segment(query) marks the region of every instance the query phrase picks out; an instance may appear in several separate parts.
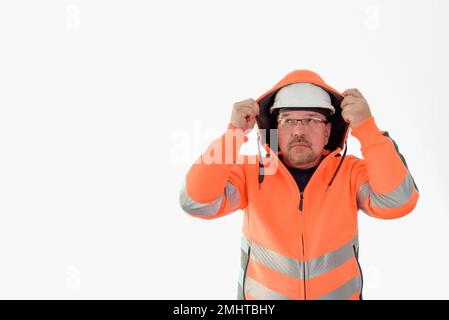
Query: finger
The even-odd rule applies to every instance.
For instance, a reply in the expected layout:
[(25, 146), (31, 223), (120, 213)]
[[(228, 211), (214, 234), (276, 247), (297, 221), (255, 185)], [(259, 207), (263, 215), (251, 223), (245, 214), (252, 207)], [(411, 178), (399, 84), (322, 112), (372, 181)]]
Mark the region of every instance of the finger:
[(353, 95), (357, 95), (357, 89), (355, 88), (350, 88), (348, 89), (346, 89), (343, 93), (342, 92), (343, 96)]
[(347, 106), (351, 104), (355, 104), (357, 101), (357, 99), (353, 97), (349, 96), (348, 96), (342, 101), (341, 106), (342, 110), (343, 109)]
[(245, 116), (245, 118), (255, 118), (257, 114), (256, 113), (252, 107), (246, 107), (246, 108), (242, 110), (242, 111)]
[(244, 105), (248, 105), (254, 102), (255, 100), (251, 98), (247, 98), (249, 99), (242, 100), (240, 103)]
[(253, 104), (252, 104), (248, 106), (248, 108), (254, 115), (258, 115), (258, 111), (259, 111), (257, 106)]
[(253, 105), (252, 103), (253, 109), (256, 115), (259, 115), (260, 113), (259, 104), (258, 106), (257, 102), (254, 101)]
[(343, 96), (352, 96), (362, 98), (363, 96), (359, 90), (355, 88), (351, 88), (349, 89), (348, 89), (343, 92)]
[(240, 101), (236, 103), (236, 107), (239, 108), (250, 106), (255, 102), (253, 99), (247, 99)]
[(341, 115), (344, 120), (344, 121), (349, 123), (350, 122), (348, 116), (348, 114), (347, 109), (346, 111), (342, 111)]
[(245, 100), (245, 105), (255, 107), (255, 111), (256, 110), (258, 109), (258, 105), (256, 101), (254, 99), (250, 98)]
[(248, 104), (243, 104), (238, 106), (238, 110), (241, 112), (254, 112), (254, 109), (252, 105)]
[(250, 120), (248, 122), (248, 128), (251, 129), (253, 128), (256, 122), (256, 119), (254, 118), (250, 118)]
[(342, 103), (355, 103), (361, 100), (361, 98), (350, 95), (346, 96), (343, 100)]

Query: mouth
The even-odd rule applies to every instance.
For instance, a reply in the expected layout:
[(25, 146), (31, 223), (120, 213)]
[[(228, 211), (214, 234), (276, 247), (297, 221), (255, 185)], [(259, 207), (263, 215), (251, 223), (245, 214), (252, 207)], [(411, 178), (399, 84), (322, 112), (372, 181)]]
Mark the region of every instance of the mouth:
[(300, 147), (308, 147), (306, 148), (310, 147), (306, 144), (302, 143), (295, 143), (291, 145), (290, 148), (291, 150), (291, 148)]

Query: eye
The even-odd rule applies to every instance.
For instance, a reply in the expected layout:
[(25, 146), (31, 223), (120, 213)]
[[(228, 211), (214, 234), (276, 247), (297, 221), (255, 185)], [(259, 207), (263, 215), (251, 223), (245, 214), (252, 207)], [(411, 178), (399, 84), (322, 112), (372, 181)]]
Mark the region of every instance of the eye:
[(313, 124), (317, 122), (313, 119), (303, 119), (303, 121), (305, 125), (309, 125), (309, 124), (313, 123)]
[(296, 121), (293, 119), (285, 119), (285, 123), (288, 125), (294, 125)]

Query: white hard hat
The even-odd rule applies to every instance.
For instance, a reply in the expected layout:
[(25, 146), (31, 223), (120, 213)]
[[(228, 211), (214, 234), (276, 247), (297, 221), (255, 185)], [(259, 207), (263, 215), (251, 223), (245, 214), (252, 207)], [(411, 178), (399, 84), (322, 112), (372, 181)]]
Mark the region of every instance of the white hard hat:
[(320, 87), (310, 83), (293, 83), (282, 88), (276, 93), (273, 105), (270, 109), (272, 113), (275, 109), (286, 108), (321, 108), (330, 110), (330, 115), (335, 114), (335, 109), (332, 105), (330, 95), (325, 90)]

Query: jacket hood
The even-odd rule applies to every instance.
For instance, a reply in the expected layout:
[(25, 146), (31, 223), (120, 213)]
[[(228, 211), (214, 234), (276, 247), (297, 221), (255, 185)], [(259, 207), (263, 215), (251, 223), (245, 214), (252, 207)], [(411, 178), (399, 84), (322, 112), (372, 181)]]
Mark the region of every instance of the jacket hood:
[[(331, 103), (335, 109), (335, 113), (328, 118), (332, 123), (331, 131), (328, 143), (324, 148), (323, 155), (328, 155), (332, 152), (336, 154), (345, 147), (343, 155), (340, 160), (339, 164), (328, 184), (326, 191), (330, 187), (340, 168), (345, 158), (347, 148), (346, 141), (349, 131), (349, 124), (345, 122), (341, 115), (341, 103), (344, 98), (342, 94), (325, 83), (323, 79), (315, 72), (308, 70), (296, 70), (289, 73), (272, 88), (256, 100), (259, 105), (260, 110), (259, 115), (256, 119), (258, 126), (258, 133), (259, 171), (258, 180), (260, 189), (264, 179), (265, 171), (265, 165), (260, 150), (261, 143), (267, 152), (267, 158), (270, 153), (270, 148), (273, 152), (277, 149), (277, 130), (268, 130), (277, 128), (275, 117), (270, 114), (270, 109), (274, 102), (275, 95), (281, 88), (294, 83), (311, 83), (320, 87), (329, 93), (331, 99)], [(276, 148), (271, 148), (271, 144), (275, 144)], [(270, 135), (275, 141), (270, 141)]]
[(262, 145), (270, 145), (270, 129), (276, 129), (276, 120), (274, 116), (270, 114), (270, 109), (274, 102), (275, 95), (281, 88), (294, 83), (311, 83), (320, 87), (329, 93), (331, 99), (331, 103), (335, 109), (335, 114), (330, 117), (329, 118), (332, 123), (332, 127), (328, 143), (324, 149), (331, 152), (339, 148), (343, 148), (348, 135), (349, 124), (344, 121), (341, 115), (341, 103), (343, 99), (343, 95), (339, 92), (328, 85), (324, 81), (317, 73), (309, 70), (296, 70), (289, 73), (272, 88), (265, 93), (256, 100), (259, 105), (260, 111), (257, 121)]

